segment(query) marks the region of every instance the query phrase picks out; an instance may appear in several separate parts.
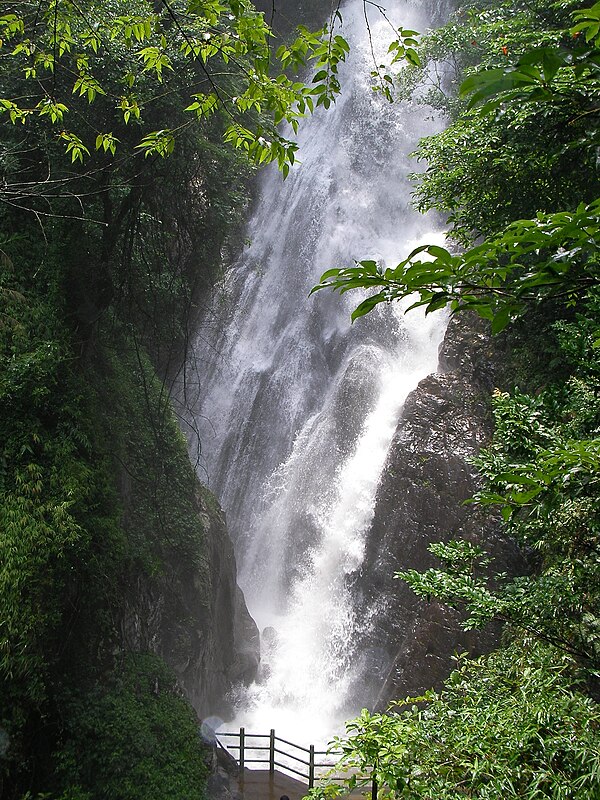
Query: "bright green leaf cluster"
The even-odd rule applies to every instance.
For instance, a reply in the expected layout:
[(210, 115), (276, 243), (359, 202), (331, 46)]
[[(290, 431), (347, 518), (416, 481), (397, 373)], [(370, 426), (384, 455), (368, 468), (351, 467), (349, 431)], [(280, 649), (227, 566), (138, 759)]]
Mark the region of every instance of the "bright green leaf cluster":
[[(416, 295), (417, 299), (409, 308), (424, 306), (427, 313), (449, 306), (453, 312), (461, 310), (475, 310), (482, 316), (491, 320), (493, 333), (501, 331), (511, 319), (525, 312), (533, 303), (556, 298), (572, 304), (580, 303), (600, 279), (600, 200), (588, 206), (580, 206), (576, 211), (547, 215), (539, 214), (536, 219), (515, 221), (506, 230), (461, 254), (452, 254), (448, 249), (435, 245), (421, 245), (394, 268), (386, 268), (371, 260), (358, 262), (354, 267), (327, 270), (313, 291), (329, 288), (342, 293), (357, 288), (367, 289), (382, 287), (380, 292), (365, 299), (352, 314), (353, 320), (363, 316), (378, 304)], [(417, 259), (422, 253), (430, 258), (425, 261)]]
[(455, 800), (466, 797), (488, 800), (535, 800), (546, 797), (555, 800), (589, 800), (600, 793), (600, 712), (597, 705), (574, 689), (568, 663), (543, 647), (525, 648), (518, 644), (476, 662), (460, 661), (440, 693), (431, 692), (396, 703), (386, 714), (364, 712), (347, 725), (348, 736), (334, 742), (344, 752), (337, 769), (346, 769), (346, 784), (327, 784), (308, 793), (311, 800), (343, 796), (358, 782), (367, 792), (374, 777), (379, 788), (378, 797), (411, 800)]
[(390, 102), (395, 101), (393, 92), (396, 78), (390, 71), (391, 67), (399, 62), (414, 67), (421, 67), (421, 61), (417, 51), (418, 43), (418, 33), (412, 30), (401, 28), (395, 31), (396, 38), (389, 44), (388, 54), (392, 56), (390, 64), (376, 64), (370, 74), (377, 81), (373, 86), (373, 91), (380, 92)]
[[(255, 162), (274, 161), (288, 170), (296, 148), (275, 129), (281, 121), (289, 122), (295, 132), (302, 116), (319, 105), (330, 106), (339, 92), (338, 67), (348, 54), (348, 43), (327, 25), (314, 33), (301, 26), (296, 41), (279, 49), (279, 61), (274, 59), (270, 41), (273, 33), (249, 0), (205, 0), (170, 0), (157, 6), (150, 0), (116, 0), (108, 5), (93, 0), (77, 3), (66, 0), (53, 0), (40, 7), (34, 2), (14, 3), (14, 10), (0, 17), (3, 58), (14, 76), (22, 75), (25, 86), (0, 99), (0, 108), (12, 122), (27, 125), (32, 118), (47, 117), (51, 124), (65, 127), (65, 116), (84, 97), (89, 104), (102, 101), (109, 115), (116, 106), (123, 122), (143, 124), (149, 106), (158, 102), (164, 85), (165, 92), (180, 91), (186, 84), (193, 101), (186, 110), (194, 113), (194, 120), (205, 120), (218, 111), (231, 121), (233, 129), (252, 131), (255, 141), (262, 137), (277, 142), (276, 147), (247, 146), (248, 137), (227, 135), (227, 140), (239, 145)], [(169, 156), (183, 124), (177, 129), (143, 130), (137, 148), (146, 155)], [(82, 144), (68, 148), (72, 161), (82, 161), (92, 150), (80, 131), (71, 128), (56, 135), (73, 143), (76, 135)], [(282, 70), (313, 65), (314, 77), (309, 85), (290, 80)], [(106, 71), (117, 69), (125, 91), (118, 94), (106, 81)], [(122, 137), (96, 131), (95, 136), (112, 143), (104, 151), (115, 154)], [(39, 81), (43, 71), (51, 76), (50, 80)]]
[(574, 12), (573, 16), (577, 23), (572, 29), (572, 34), (576, 36), (584, 32), (586, 42), (597, 42), (600, 37), (600, 3), (596, 3), (590, 8), (579, 10)]

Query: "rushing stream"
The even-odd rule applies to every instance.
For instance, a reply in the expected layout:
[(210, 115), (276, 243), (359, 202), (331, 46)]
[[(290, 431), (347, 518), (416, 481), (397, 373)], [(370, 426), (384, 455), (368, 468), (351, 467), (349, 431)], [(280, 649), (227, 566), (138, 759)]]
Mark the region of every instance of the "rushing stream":
[[(221, 500), (236, 548), (240, 584), (262, 634), (262, 660), (259, 681), (239, 693), (237, 722), (258, 733), (277, 728), (277, 733), (300, 743), (325, 743), (347, 717), (362, 707), (352, 680), (351, 644), (355, 630), (369, 621), (356, 619), (346, 578), (360, 566), (378, 480), (403, 402), (421, 378), (435, 369), (444, 320), (413, 313), (403, 316), (401, 307), (381, 308), (351, 326), (350, 311), (359, 301), (323, 292), (307, 297), (324, 269), (350, 263), (354, 257), (371, 257), (392, 264), (419, 243), (443, 240), (435, 221), (411, 210), (408, 174), (416, 165), (407, 157), (421, 136), (441, 126), (424, 107), (389, 104), (369, 87), (373, 58), (361, 0), (349, 0), (343, 7), (344, 33), (353, 51), (342, 73), (343, 94), (332, 110), (319, 112), (301, 127), (299, 166), (284, 183), (276, 170), (265, 171), (247, 234), (249, 245), (227, 273), (199, 332), (188, 371), (200, 376), (192, 412), (202, 445), (201, 475)], [(394, 33), (371, 5), (370, 28), (376, 60), (383, 60)], [(406, 2), (389, 3), (388, 16), (397, 24), (423, 31), (429, 21)]]

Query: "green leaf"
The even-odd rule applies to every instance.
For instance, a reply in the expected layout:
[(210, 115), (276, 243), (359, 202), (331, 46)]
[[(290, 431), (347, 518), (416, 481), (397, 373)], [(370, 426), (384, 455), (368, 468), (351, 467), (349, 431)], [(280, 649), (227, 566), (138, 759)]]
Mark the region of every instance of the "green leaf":
[(512, 315), (512, 310), (509, 306), (505, 306), (492, 316), (491, 330), (492, 334), (496, 334), (502, 331), (507, 326), (511, 319)]
[(381, 292), (366, 299), (352, 312), (351, 319), (354, 321), (370, 312), (378, 304), (386, 301), (387, 299), (384, 293)]

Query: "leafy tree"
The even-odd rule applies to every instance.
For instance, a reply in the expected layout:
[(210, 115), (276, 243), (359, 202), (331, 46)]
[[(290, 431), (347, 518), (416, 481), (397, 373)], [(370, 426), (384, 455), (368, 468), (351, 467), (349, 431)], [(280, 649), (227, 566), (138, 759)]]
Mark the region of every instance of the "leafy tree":
[[(574, 798), (587, 800), (600, 792), (599, 755), (599, 710), (595, 703), (573, 689), (574, 680), (568, 660), (557, 660), (553, 652), (524, 640), (479, 661), (460, 660), (440, 693), (432, 692), (394, 704), (387, 714), (371, 714), (364, 709), (360, 717), (348, 724), (348, 737), (334, 742), (344, 753), (339, 766), (349, 771), (349, 786), (369, 784), (374, 778), (380, 788), (378, 797), (427, 798), (454, 800), (464, 797), (494, 799)], [(334, 783), (308, 793), (315, 800), (343, 795), (345, 790)]]
[[(427, 313), (449, 306), (452, 311), (472, 310), (491, 321), (493, 333), (500, 332), (512, 318), (521, 315), (534, 304), (557, 299), (570, 304), (580, 303), (595, 293), (598, 283), (598, 263), (600, 239), (599, 200), (587, 206), (582, 204), (574, 210), (547, 215), (539, 213), (535, 219), (521, 220), (511, 223), (505, 230), (458, 255), (439, 245), (420, 245), (393, 269), (371, 260), (361, 261), (353, 267), (332, 269), (324, 273), (319, 284), (312, 292), (328, 287), (343, 292), (357, 288), (384, 288), (362, 301), (352, 314), (353, 319), (363, 316), (379, 303), (417, 295), (418, 299), (410, 308), (424, 306)], [(427, 260), (417, 259), (423, 254)]]
[[(410, 296), (429, 312), (445, 307), (456, 313), (469, 309), (490, 320), (496, 334), (520, 316), (525, 320), (506, 335), (533, 337), (523, 346), (531, 355), (520, 389), (494, 393), (495, 435), (476, 461), (486, 484), (473, 500), (497, 512), (530, 560), (530, 573), (515, 577), (496, 574), (485, 550), (464, 539), (430, 546), (441, 566), (421, 573), (410, 569), (398, 574), (421, 598), (436, 598), (464, 611), (464, 627), (479, 628), (496, 619), (504, 622), (504, 647), (477, 661), (461, 660), (441, 691), (395, 703), (386, 715), (364, 713), (348, 725), (348, 738), (337, 743), (345, 750), (341, 765), (377, 780), (381, 797), (435, 798), (590, 798), (600, 794), (599, 752), (600, 600), (599, 498), (600, 450), (598, 286), (599, 221), (597, 217), (599, 186), (596, 166), (600, 5), (575, 12), (568, 29), (561, 21), (573, 4), (525, 5), (511, 1), (496, 7), (470, 8), (426, 44), (432, 54), (456, 44), (454, 66), (462, 79), (461, 97), (447, 102), (436, 85), (436, 103), (452, 113), (447, 131), (422, 143), (416, 153), (429, 162), (416, 194), (419, 206), (445, 211), (462, 250), (421, 246), (393, 269), (369, 260), (325, 272), (318, 288), (376, 290), (355, 309), (357, 319), (379, 303)], [(543, 348), (553, 356), (534, 374), (537, 354)], [(316, 798), (338, 794), (334, 783), (312, 793)]]
[[(188, 0), (161, 0), (155, 3), (148, 0), (74, 3), (69, 0), (7, 4), (0, 19), (5, 67), (20, 77), (23, 90), (1, 98), (0, 107), (13, 124), (27, 128), (47, 121), (73, 162), (83, 162), (94, 150), (114, 155), (120, 147), (123, 125), (136, 126), (136, 149), (145, 155), (169, 156), (181, 131), (195, 120), (206, 120), (219, 110), (229, 120), (223, 138), (246, 152), (255, 163), (276, 160), (286, 174), (297, 147), (277, 130), (277, 125), (285, 119), (295, 131), (300, 117), (318, 105), (328, 106), (340, 90), (336, 70), (348, 51), (346, 41), (327, 27), (313, 34), (303, 27), (295, 42), (278, 50), (280, 69), (316, 64), (315, 79), (310, 87), (294, 81), (281, 72), (274, 74), (269, 26), (248, 0)], [(155, 107), (178, 87), (185, 87), (190, 101), (184, 105), (188, 118), (174, 127), (167, 123), (157, 130), (151, 128)], [(84, 123), (85, 106), (94, 103), (103, 105), (103, 120), (90, 127)]]

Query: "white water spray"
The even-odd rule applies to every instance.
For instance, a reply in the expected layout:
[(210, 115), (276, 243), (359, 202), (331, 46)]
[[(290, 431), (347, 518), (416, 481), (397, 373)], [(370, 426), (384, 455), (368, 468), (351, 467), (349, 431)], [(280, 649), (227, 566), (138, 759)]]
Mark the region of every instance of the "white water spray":
[[(264, 176), (257, 208), (249, 224), (250, 248), (227, 275), (226, 284), (199, 333), (194, 367), (201, 380), (195, 411), (211, 486), (220, 497), (236, 547), (242, 590), (262, 633), (262, 663), (258, 681), (238, 694), (238, 723), (260, 734), (274, 727), (279, 735), (299, 743), (324, 745), (362, 705), (353, 674), (352, 644), (354, 633), (367, 623), (356, 618), (350, 587), (351, 574), (360, 567), (380, 476), (403, 402), (420, 379), (435, 369), (444, 319), (412, 312), (404, 318), (400, 307), (379, 308), (351, 327), (350, 310), (360, 299), (343, 300), (324, 291), (309, 299), (307, 294), (324, 270), (368, 255), (393, 265), (419, 243), (443, 240), (434, 223), (410, 209), (409, 154), (421, 136), (439, 128), (439, 122), (426, 118), (425, 108), (388, 103), (370, 88), (369, 75), (374, 63), (360, 0), (349, 0), (343, 8), (344, 30), (353, 54), (342, 75), (343, 95), (334, 108), (305, 122), (300, 141), (301, 165), (284, 184), (274, 170)], [(383, 60), (394, 31), (374, 12), (369, 24), (376, 60)], [(397, 2), (387, 13), (395, 24), (422, 30), (428, 23), (406, 3)]]

